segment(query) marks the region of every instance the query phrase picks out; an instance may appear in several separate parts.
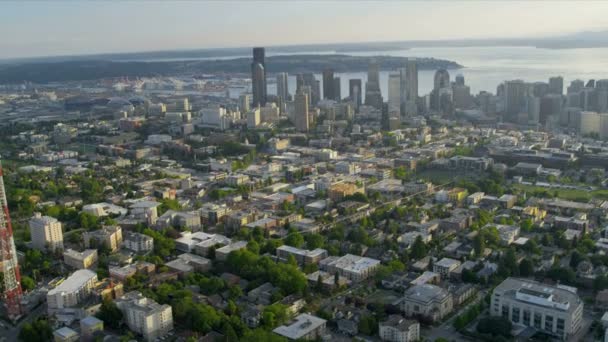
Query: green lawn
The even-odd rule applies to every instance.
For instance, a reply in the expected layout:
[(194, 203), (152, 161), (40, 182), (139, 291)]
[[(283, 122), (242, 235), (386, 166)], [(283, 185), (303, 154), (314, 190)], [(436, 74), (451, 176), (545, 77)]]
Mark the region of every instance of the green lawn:
[(608, 190), (598, 190), (590, 191), (570, 189), (552, 189), (538, 186), (518, 184), (514, 184), (513, 188), (523, 191), (527, 192), (528, 195), (532, 195), (535, 193), (541, 193), (545, 192), (552, 196), (557, 192), (557, 197), (567, 200), (582, 202), (587, 202), (593, 199), (599, 199), (608, 200)]

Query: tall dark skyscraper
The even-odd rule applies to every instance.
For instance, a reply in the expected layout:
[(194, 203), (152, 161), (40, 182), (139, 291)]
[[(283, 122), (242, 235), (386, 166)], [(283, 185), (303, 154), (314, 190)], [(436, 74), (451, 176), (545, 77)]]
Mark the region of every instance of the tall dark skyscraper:
[(381, 94), (379, 80), (379, 67), (375, 60), (369, 63), (368, 75), (368, 79), (366, 84), (365, 95), (365, 104), (373, 107), (377, 109), (381, 110), (382, 108), (383, 99)]
[(326, 99), (331, 99), (333, 100), (335, 98), (334, 93), (334, 71), (331, 69), (326, 69), (322, 71), (323, 85), (323, 98)]
[(341, 99), (341, 81), (339, 77), (335, 77), (333, 80), (333, 90), (334, 100), (336, 101), (340, 101)]
[(254, 47), (253, 50), (253, 61), (251, 65), (252, 81), (253, 103), (254, 107), (260, 106), (264, 106), (266, 104), (267, 90), (266, 74), (265, 61), (265, 49), (261, 47)]
[(349, 95), (350, 98), (354, 103), (357, 110), (359, 107), (362, 103), (362, 83), (361, 79), (350, 79), (349, 82)]

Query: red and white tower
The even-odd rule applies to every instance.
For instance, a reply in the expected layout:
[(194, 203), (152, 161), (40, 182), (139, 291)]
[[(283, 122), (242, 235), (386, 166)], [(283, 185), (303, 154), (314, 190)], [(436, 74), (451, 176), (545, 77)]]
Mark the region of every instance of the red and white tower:
[(22, 309), (21, 304), (22, 294), (20, 274), (16, 250), (6, 196), (3, 179), (3, 171), (1, 163), (0, 165), (0, 258), (0, 262), (3, 282), (0, 286), (2, 286), (2, 301), (4, 302), (9, 319), (15, 321), (22, 313)]

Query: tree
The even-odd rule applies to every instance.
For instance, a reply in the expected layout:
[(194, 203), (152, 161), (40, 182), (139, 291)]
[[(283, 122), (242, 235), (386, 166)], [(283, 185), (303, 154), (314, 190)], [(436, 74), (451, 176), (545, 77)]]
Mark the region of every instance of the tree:
[(296, 230), (292, 229), (288, 234), (284, 241), (285, 241), (285, 244), (293, 247), (300, 248), (304, 243), (304, 239), (302, 235)]
[(244, 335), (239, 341), (246, 342), (287, 342), (287, 339), (283, 337), (268, 331), (259, 328), (247, 331)]
[(576, 269), (579, 263), (585, 260), (585, 257), (582, 255), (576, 250), (574, 250), (571, 255), (570, 262), (569, 266), (575, 269)]
[(504, 318), (502, 317), (485, 317), (480, 320), (477, 326), (477, 331), (483, 334), (500, 335), (500, 336), (509, 337), (511, 336), (512, 323)]
[(314, 233), (316, 234), (308, 234), (305, 239), (306, 240), (307, 248), (311, 250), (318, 248), (322, 248), (324, 244), (324, 238), (322, 235), (318, 234)]
[(227, 323), (226, 323), (224, 328), (225, 342), (238, 342), (238, 336), (231, 324)]
[(473, 241), (473, 246), (475, 253), (476, 256), (478, 257), (482, 255), (485, 249), (485, 242), (481, 233), (478, 233), (475, 237)]
[(247, 249), (253, 253), (258, 254), (259, 254), (260, 250), (260, 247), (258, 243), (254, 240), (250, 240), (247, 245)]
[(22, 327), (21, 331), (19, 332), (18, 339), (24, 342), (44, 342), (53, 340), (53, 331), (47, 320), (39, 319), (31, 323), (25, 323)]
[(110, 300), (104, 300), (96, 317), (103, 321), (107, 325), (115, 329), (120, 327), (123, 315), (114, 302)]
[(36, 286), (36, 285), (35, 281), (31, 278), (27, 276), (22, 276), (21, 279), (21, 284), (23, 288), (27, 291), (29, 291), (33, 290)]
[(413, 259), (419, 259), (427, 255), (427, 249), (426, 245), (422, 239), (421, 236), (418, 236), (412, 245), (410, 256)]
[(530, 260), (526, 258), (521, 261), (519, 265), (519, 272), (522, 277), (529, 277), (533, 275), (534, 273), (534, 269), (533, 264)]
[(360, 320), (358, 324), (358, 329), (360, 333), (370, 336), (374, 335), (377, 332), (378, 328), (378, 324), (376, 318), (372, 315), (364, 315)]

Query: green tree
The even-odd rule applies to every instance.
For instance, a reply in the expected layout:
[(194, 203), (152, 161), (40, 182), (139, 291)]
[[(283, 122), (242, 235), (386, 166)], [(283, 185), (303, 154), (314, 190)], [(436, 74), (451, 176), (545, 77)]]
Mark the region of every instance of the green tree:
[(53, 341), (53, 332), (51, 327), (47, 320), (39, 319), (31, 323), (25, 323), (22, 327), (17, 338), (21, 341), (26, 342), (40, 342)]
[(534, 273), (534, 269), (532, 261), (526, 258), (521, 261), (519, 265), (519, 272), (522, 277), (529, 277), (533, 275)]
[(364, 315), (360, 320), (358, 324), (358, 328), (359, 332), (365, 335), (372, 336), (377, 332), (378, 328), (378, 323), (376, 319), (373, 315)]
[(427, 255), (427, 247), (423, 240), (422, 240), (421, 236), (418, 236), (412, 245), (410, 253), (410, 257), (413, 259), (419, 259)]
[(27, 291), (29, 291), (33, 290), (36, 286), (36, 285), (35, 281), (31, 278), (27, 276), (22, 276), (21, 279), (21, 284), (23, 288)]
[(121, 324), (123, 316), (122, 312), (118, 308), (114, 302), (110, 300), (104, 300), (101, 306), (99, 311), (96, 315), (96, 317), (103, 321), (106, 325), (115, 329), (119, 328)]
[(294, 247), (299, 248), (304, 245), (304, 238), (297, 230), (293, 229), (291, 229), (284, 241), (286, 245)]
[(506, 319), (501, 317), (485, 317), (480, 320), (477, 326), (477, 331), (483, 334), (500, 335), (498, 336), (510, 337), (511, 335), (512, 323)]
[(481, 233), (478, 233), (474, 238), (473, 242), (473, 246), (475, 253), (476, 256), (478, 257), (482, 255), (485, 249), (485, 242), (483, 237)]

